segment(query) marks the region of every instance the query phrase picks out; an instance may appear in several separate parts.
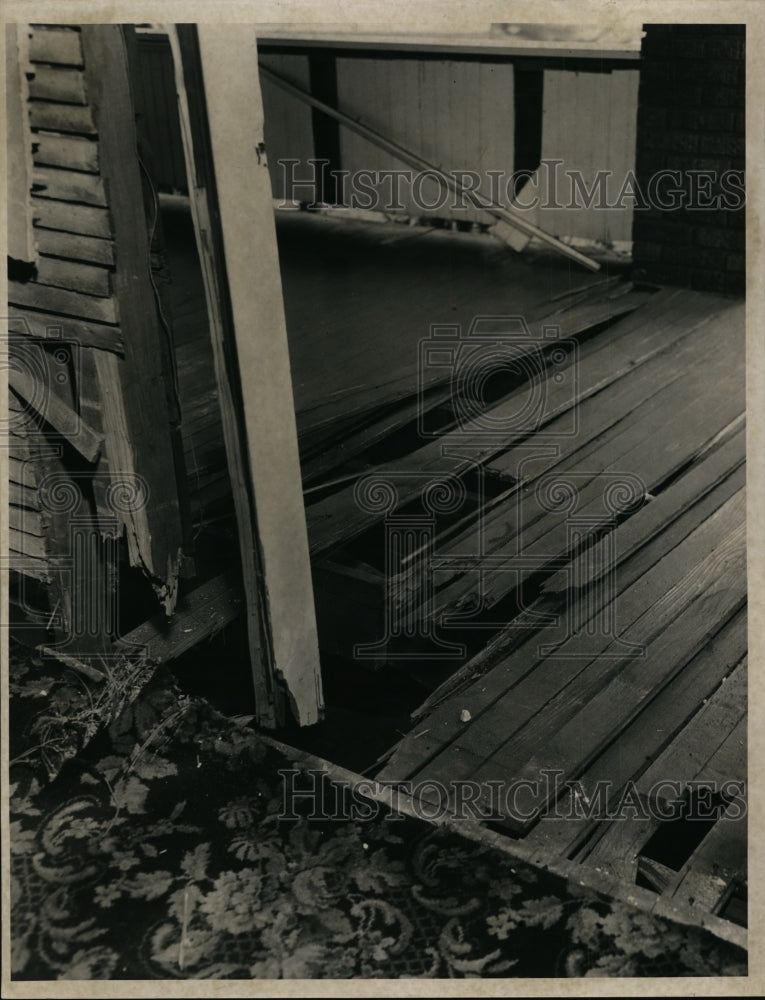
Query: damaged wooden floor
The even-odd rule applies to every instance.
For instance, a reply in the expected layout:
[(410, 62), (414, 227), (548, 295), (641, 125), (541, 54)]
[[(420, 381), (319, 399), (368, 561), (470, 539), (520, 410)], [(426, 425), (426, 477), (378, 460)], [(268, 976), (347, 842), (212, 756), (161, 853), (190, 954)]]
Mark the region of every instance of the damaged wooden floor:
[[(746, 889), (746, 820), (739, 817), (746, 766), (746, 614), (744, 305), (697, 291), (638, 288), (621, 276), (580, 274), (545, 254), (512, 255), (485, 235), (336, 220), (297, 211), (279, 217), (278, 230), (318, 620), (323, 648), (366, 667), (409, 670), (433, 690), (376, 777), (392, 784), (410, 783), (426, 809), (444, 806), (439, 789), (466, 781), (483, 790), (474, 804), (500, 824), (524, 856), (544, 866), (571, 864), (656, 893), (657, 906), (685, 904), (741, 922)], [(226, 503), (225, 460), (205, 380), (213, 375), (191, 348), (178, 380), (190, 406), (183, 436), (202, 514), (211, 495)], [(517, 328), (503, 382), (472, 396), (454, 376), (454, 360), (423, 366), (422, 343), (434, 340), (433, 325), (480, 351), (513, 331), (508, 320), (520, 317), (529, 329)], [(422, 502), (431, 487), (459, 497), (428, 518)], [(689, 819), (711, 786), (718, 822)], [(511, 784), (518, 790), (514, 800), (490, 792)], [(626, 819), (608, 819), (619, 803), (629, 806)]]
[[(477, 518), (437, 539), (438, 564), (431, 617), (445, 625), (469, 607), (485, 612), (514, 594), (520, 617), (496, 634), (487, 647), (438, 688), (415, 715), (415, 724), (377, 776), (381, 781), (410, 784), (434, 808), (464, 809), (464, 781), (478, 789), (476, 805), (522, 841), (525, 854), (541, 865), (568, 859), (654, 891), (662, 897), (717, 913), (737, 908), (746, 886), (746, 823), (742, 801), (746, 778), (746, 549), (744, 473), (744, 306), (691, 292), (662, 291), (635, 313), (601, 333), (579, 356), (578, 429), (553, 453), (526, 460), (516, 445), (489, 459), (488, 467), (513, 478), (523, 461), (523, 474), (483, 511), (483, 560), (474, 571), (466, 555), (475, 550)], [(700, 787), (710, 797), (706, 816), (725, 815), (705, 825), (694, 812)], [(660, 818), (674, 815), (671, 838)], [(602, 386), (602, 364), (608, 360), (609, 384)]]

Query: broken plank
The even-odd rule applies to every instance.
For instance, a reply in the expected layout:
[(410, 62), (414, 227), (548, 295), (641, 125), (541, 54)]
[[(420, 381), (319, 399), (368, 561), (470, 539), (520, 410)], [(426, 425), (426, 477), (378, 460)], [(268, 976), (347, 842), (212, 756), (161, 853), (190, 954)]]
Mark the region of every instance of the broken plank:
[(33, 62), (78, 66), (82, 65), (83, 59), (79, 32), (68, 27), (40, 26), (36, 25), (30, 29), (29, 58)]
[(11, 304), (49, 313), (56, 313), (93, 320), (103, 324), (117, 324), (119, 320), (116, 300), (112, 298), (104, 298), (31, 282), (25, 283), (10, 281), (8, 285), (8, 299)]
[(108, 239), (112, 239), (113, 233), (109, 210), (100, 207), (67, 203), (33, 196), (31, 200), (34, 226), (71, 233)]
[(178, 599), (174, 613), (170, 619), (161, 613), (120, 637), (115, 646), (115, 652), (133, 653), (139, 650), (153, 663), (164, 663), (176, 658), (217, 633), (241, 614), (244, 600), (241, 582), (235, 574), (224, 574), (204, 583)]
[(47, 556), (37, 557), (15, 547), (20, 543), (13, 535), (9, 535), (9, 550), (7, 556), (7, 567), (14, 572), (46, 584), (50, 584), (53, 578), (51, 568)]
[[(702, 907), (710, 912), (717, 912), (736, 883), (746, 880), (747, 860), (747, 817), (741, 801), (726, 809), (683, 868), (666, 888), (664, 894), (673, 901)], [(746, 726), (744, 721), (731, 736), (745, 743), (746, 739)]]
[(28, 74), (30, 98), (83, 105), (87, 104), (83, 73), (78, 69), (53, 66), (38, 65)]
[[(730, 734), (746, 714), (747, 666), (744, 660), (722, 683), (669, 745), (651, 764), (635, 782), (634, 789), (648, 803), (660, 793), (660, 805), (667, 807), (685, 792), (690, 782), (699, 780), (708, 764), (714, 766), (715, 758), (725, 746)], [(639, 853), (662, 821), (656, 816), (633, 815), (622, 818), (619, 822), (602, 824), (600, 836), (589, 844), (585, 856), (589, 866), (598, 865), (628, 882), (634, 882)], [(742, 775), (730, 774), (728, 779), (737, 780)]]
[(37, 339), (79, 344), (86, 347), (92, 347), (122, 355), (124, 348), (122, 334), (119, 327), (96, 323), (90, 320), (25, 309), (10, 304), (9, 309), (10, 317), (17, 321), (14, 326), (14, 333), (20, 333)]
[(32, 181), (36, 197), (65, 202), (81, 203), (101, 207), (107, 207), (107, 200), (104, 185), (101, 176), (57, 167), (38, 166), (33, 169)]
[(99, 155), (98, 142), (83, 137), (44, 132), (40, 131), (34, 137), (32, 155), (33, 163), (41, 166), (58, 167), (95, 174), (99, 172)]

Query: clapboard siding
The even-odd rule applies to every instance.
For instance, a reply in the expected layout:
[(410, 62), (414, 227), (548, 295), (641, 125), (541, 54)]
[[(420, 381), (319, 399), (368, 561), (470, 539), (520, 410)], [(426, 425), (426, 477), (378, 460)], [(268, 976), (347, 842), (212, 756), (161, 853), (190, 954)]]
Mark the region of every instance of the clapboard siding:
[(81, 203), (102, 207), (107, 205), (106, 195), (101, 178), (94, 174), (83, 173), (56, 167), (35, 167), (32, 180), (37, 197), (53, 199), (59, 201)]
[(49, 166), (66, 168), (83, 172), (98, 174), (99, 167), (97, 142), (87, 138), (40, 131), (35, 135), (32, 150), (33, 163), (37, 166)]
[(33, 99), (44, 99), (81, 105), (86, 105), (87, 99), (82, 70), (39, 65), (30, 73), (29, 86), (29, 96)]
[(108, 239), (112, 236), (111, 222), (108, 211), (104, 208), (61, 202), (52, 199), (33, 197), (31, 200), (34, 225), (46, 228), (70, 233)]
[(115, 260), (114, 244), (112, 240), (40, 228), (35, 229), (35, 240), (37, 248), (40, 253), (60, 257), (68, 258), (72, 260), (104, 265), (114, 264)]
[(118, 323), (117, 304), (115, 300), (102, 298), (80, 293), (64, 288), (58, 288), (36, 283), (9, 282), (9, 303), (50, 313), (55, 313), (92, 320), (102, 323)]
[(73, 343), (121, 354), (125, 348), (120, 328), (84, 319), (47, 312), (41, 312), (11, 304), (9, 308), (10, 318), (23, 321), (26, 333), (33, 339), (59, 341), (66, 343)]
[(33, 129), (42, 129), (51, 131), (89, 135), (96, 135), (96, 130), (89, 107), (48, 101), (30, 102), (29, 109), (30, 123)]
[(80, 35), (80, 31), (73, 28), (58, 26), (36, 26), (30, 26), (30, 61), (37, 63), (46, 63), (73, 66), (82, 66), (83, 59)]
[(79, 262), (41, 255), (37, 262), (37, 284), (52, 286), (99, 297), (110, 297), (112, 292), (110, 274), (106, 268), (93, 266)]

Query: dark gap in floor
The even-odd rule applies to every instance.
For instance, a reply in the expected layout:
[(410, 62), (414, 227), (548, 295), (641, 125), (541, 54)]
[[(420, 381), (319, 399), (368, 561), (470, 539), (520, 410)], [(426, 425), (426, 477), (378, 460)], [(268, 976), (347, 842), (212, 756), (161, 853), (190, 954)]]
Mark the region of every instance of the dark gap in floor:
[[(668, 803), (675, 806), (675, 818), (663, 821), (642, 849), (639, 855), (678, 873), (718, 820), (732, 799), (712, 786), (693, 785), (677, 803)], [(637, 884), (647, 888), (654, 888), (638, 873)]]

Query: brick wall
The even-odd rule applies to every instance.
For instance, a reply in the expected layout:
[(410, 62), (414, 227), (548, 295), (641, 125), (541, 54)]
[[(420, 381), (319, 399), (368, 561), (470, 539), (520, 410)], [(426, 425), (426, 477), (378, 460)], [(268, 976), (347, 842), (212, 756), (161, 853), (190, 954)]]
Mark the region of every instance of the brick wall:
[[(745, 282), (745, 240), (743, 194), (738, 185), (743, 177), (745, 136), (745, 27), (741, 25), (645, 25), (638, 104), (636, 177), (648, 207), (637, 208), (633, 218), (633, 257), (637, 273), (652, 281), (735, 295), (743, 294)], [(681, 181), (677, 183), (677, 174), (657, 176), (659, 171), (680, 171)]]

